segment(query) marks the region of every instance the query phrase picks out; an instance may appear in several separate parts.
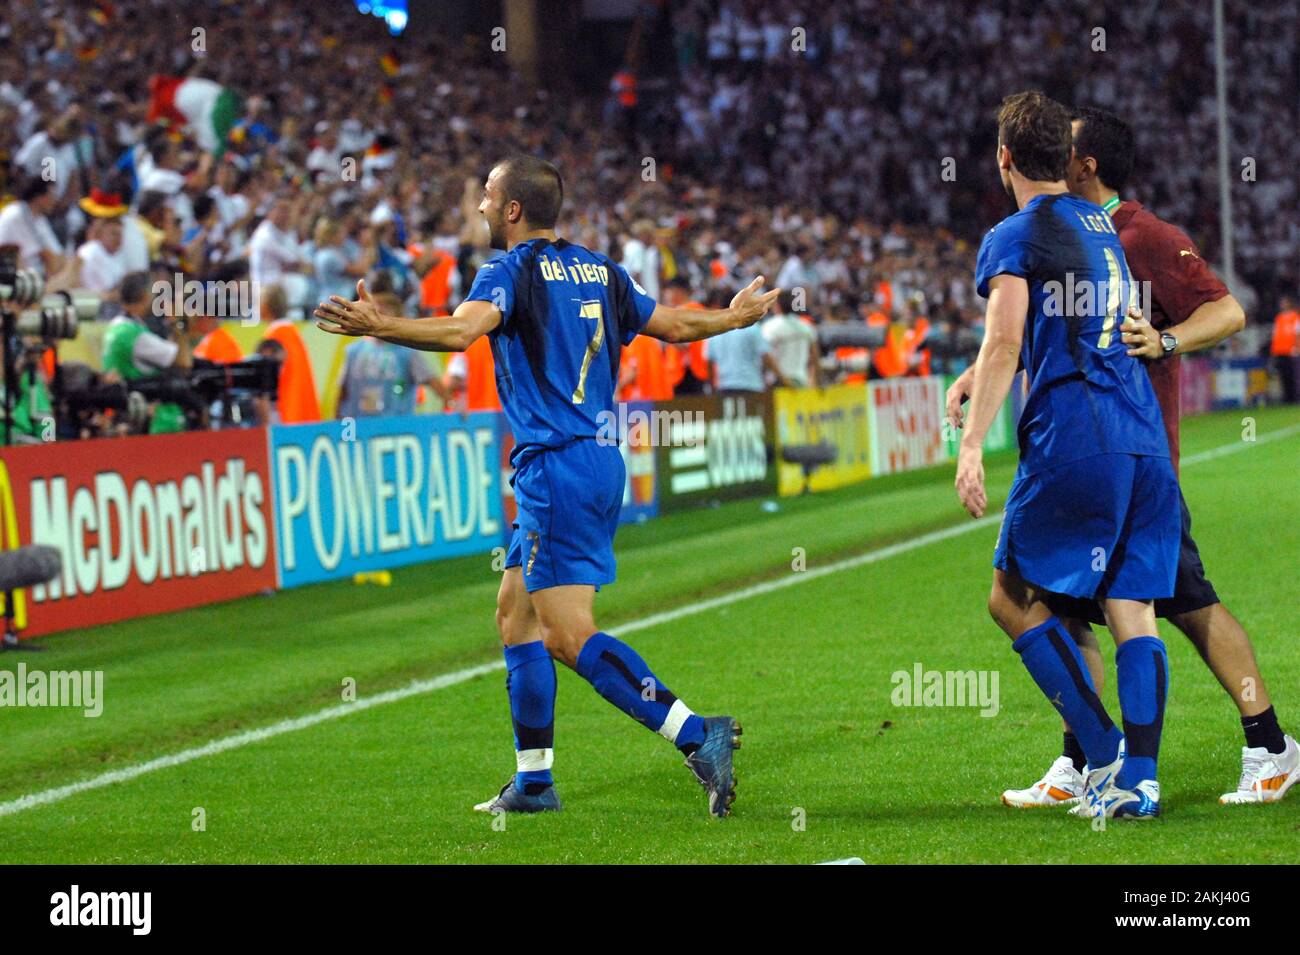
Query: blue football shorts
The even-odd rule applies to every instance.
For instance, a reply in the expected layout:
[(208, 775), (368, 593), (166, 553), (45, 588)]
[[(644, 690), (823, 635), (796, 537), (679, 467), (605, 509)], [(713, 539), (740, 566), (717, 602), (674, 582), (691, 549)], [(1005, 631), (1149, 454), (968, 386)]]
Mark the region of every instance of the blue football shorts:
[(520, 463), (512, 479), (517, 513), (505, 567), (522, 567), (525, 589), (530, 592), (565, 585), (602, 585), (614, 582), (616, 566), (613, 545), (625, 489), (625, 468), (619, 448), (590, 438), (580, 438), (558, 447), (541, 450)]
[(1182, 540), (1182, 507), (1180, 491), (1169, 458), (1116, 453), (1094, 455), (1028, 475), (1017, 473), (1008, 497), (994, 559), (994, 567), (1017, 576), (1042, 590), (1080, 598), (1151, 600), (1173, 596)]

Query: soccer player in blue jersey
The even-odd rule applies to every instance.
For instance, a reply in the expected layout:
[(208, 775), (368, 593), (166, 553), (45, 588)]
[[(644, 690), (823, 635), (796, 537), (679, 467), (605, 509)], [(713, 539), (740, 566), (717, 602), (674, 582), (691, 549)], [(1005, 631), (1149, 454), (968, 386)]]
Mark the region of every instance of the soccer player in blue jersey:
[[(989, 612), (1008, 636), (1036, 684), (1073, 727), (1089, 763), (1080, 814), (1113, 818), (1151, 818), (1160, 812), (1157, 760), (1168, 682), (1167, 652), (1157, 633), (1153, 600), (1172, 596), (1180, 542), (1180, 498), (1160, 413), (1149, 378), (1122, 341), (1119, 327), (1136, 296), (1122, 247), (1109, 217), (1100, 207), (1068, 192), (1065, 180), (1072, 147), (1070, 113), (1037, 91), (1008, 96), (998, 114), (998, 164), (1003, 184), (1020, 209), (989, 231), (977, 259), (977, 291), (988, 299), (984, 339), (974, 370), (969, 411), (964, 424), (955, 483), (961, 503), (977, 518), (986, 507), (981, 445), (1022, 361), (1030, 385), (1019, 429), (1021, 459), (1007, 502), (995, 554)], [(1116, 662), (1123, 731), (1115, 726), (1098, 697), (1080, 648), (1045, 602), (1047, 592), (1099, 600), (1117, 645)]]
[(671, 342), (690, 342), (754, 324), (764, 316), (781, 290), (761, 292), (762, 276), (737, 294), (727, 309), (703, 310), (659, 306), (610, 258), (559, 238), (554, 230), (564, 196), (561, 175), (552, 164), (528, 155), (500, 161), (489, 173), (479, 209), (489, 224), (492, 247), (505, 253), (481, 267), (465, 300), (449, 318), (411, 320), (380, 313), (361, 281), (355, 302), (336, 296), (316, 308), (319, 328), (335, 334), (368, 335), (422, 350), (463, 351), (483, 334), (490, 337), (501, 404), (515, 438), (513, 484), (518, 511), (495, 614), (504, 649), (518, 770), (496, 797), (474, 808), (491, 812), (534, 812), (560, 809), (552, 778), (556, 678), (552, 657), (572, 668), (616, 708), (673, 742), (707, 792), (711, 814), (725, 817), (735, 796), (732, 751), (739, 746), (740, 725), (730, 716), (701, 718), (673, 694), (633, 649), (596, 626), (593, 614), (594, 591), (615, 579), (613, 541), (626, 482), (620, 449), (596, 439), (614, 409), (620, 350), (640, 333)]

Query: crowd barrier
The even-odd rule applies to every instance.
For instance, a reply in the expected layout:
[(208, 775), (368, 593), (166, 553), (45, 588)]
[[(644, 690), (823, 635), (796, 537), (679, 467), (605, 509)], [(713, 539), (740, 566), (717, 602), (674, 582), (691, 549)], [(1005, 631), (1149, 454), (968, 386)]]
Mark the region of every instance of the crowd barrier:
[[(490, 551), (508, 541), (514, 512), (508, 461), (513, 439), (500, 413), (352, 419), (242, 430), (92, 440), (0, 449), (0, 547), (45, 543), (61, 551), (61, 577), (15, 595), (15, 613), (26, 637), (153, 614), (409, 564)], [(658, 515), (733, 499), (822, 491), (954, 459), (960, 436), (944, 422), (944, 394), (951, 379), (933, 376), (735, 396), (703, 396), (623, 404), (602, 434), (620, 440), (627, 476), (621, 520), (641, 523)], [(1184, 414), (1260, 400), (1268, 384), (1262, 362), (1185, 360), (1182, 398)], [(1013, 449), (1024, 390), (1019, 375), (985, 442), (989, 451)], [(824, 450), (816, 467), (807, 468), (795, 448)]]

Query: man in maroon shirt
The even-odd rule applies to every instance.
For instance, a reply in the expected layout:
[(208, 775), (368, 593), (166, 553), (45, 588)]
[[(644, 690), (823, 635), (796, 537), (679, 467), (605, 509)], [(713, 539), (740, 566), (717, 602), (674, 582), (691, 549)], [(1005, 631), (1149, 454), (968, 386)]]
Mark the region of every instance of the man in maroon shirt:
[[(1118, 197), (1132, 170), (1135, 150), (1133, 132), (1120, 118), (1102, 110), (1087, 108), (1077, 111), (1073, 124), (1075, 149), (1068, 172), (1069, 191), (1095, 203), (1112, 216), (1133, 278), (1150, 285), (1150, 320), (1129, 318), (1120, 327), (1130, 355), (1145, 361), (1161, 409), (1175, 469), (1179, 460), (1179, 401), (1180, 355), (1211, 347), (1243, 328), (1244, 312), (1183, 231), (1161, 220), (1136, 202)], [(1281, 731), (1246, 631), (1221, 602), (1206, 575), (1190, 529), (1190, 515), (1182, 501), (1183, 541), (1173, 598), (1156, 601), (1157, 614), (1168, 619), (1186, 635), (1239, 709), (1246, 741), (1239, 787), (1219, 799), (1224, 804), (1278, 801), (1300, 777), (1300, 746)], [(1001, 800), (1011, 807), (1073, 804), (1083, 790), (1084, 753), (1067, 725), (1063, 754), (1039, 782), (1024, 790), (1007, 790)], [(1077, 641), (1099, 692), (1104, 672), (1098, 645), (1089, 623), (1104, 623), (1097, 602), (1061, 597), (1052, 606)], [(969, 390), (964, 374), (948, 391), (949, 418), (959, 425), (961, 404)]]

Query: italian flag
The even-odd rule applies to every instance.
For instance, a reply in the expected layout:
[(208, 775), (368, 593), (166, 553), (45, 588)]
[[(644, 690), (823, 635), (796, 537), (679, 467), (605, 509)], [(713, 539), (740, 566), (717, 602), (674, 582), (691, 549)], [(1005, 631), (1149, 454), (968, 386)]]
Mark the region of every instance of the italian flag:
[(238, 119), (239, 101), (234, 92), (209, 79), (155, 75), (149, 81), (151, 100), (147, 118), (150, 123), (162, 119), (190, 129), (201, 148), (219, 155), (225, 150), (228, 134)]

